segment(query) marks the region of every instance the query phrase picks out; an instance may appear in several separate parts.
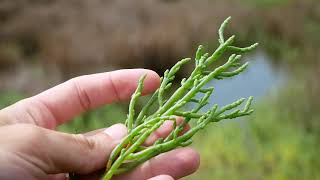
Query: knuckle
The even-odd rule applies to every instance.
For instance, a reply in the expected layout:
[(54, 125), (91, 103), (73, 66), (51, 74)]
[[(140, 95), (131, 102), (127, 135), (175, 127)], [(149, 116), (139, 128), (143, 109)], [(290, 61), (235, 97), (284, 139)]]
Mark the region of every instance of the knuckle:
[[(81, 150), (81, 153), (79, 154), (86, 155), (88, 159), (90, 159), (94, 160), (97, 155), (95, 149), (97, 145), (95, 141), (92, 139), (88, 138), (81, 134), (75, 134), (71, 136), (73, 136), (74, 144), (75, 142), (77, 147), (78, 145)], [(97, 170), (97, 164), (95, 163), (89, 163), (86, 161), (82, 161), (78, 164), (77, 168), (79, 172), (80, 171), (83, 173), (89, 173), (93, 171), (93, 170)]]
[(75, 141), (75, 143), (76, 143), (83, 147), (84, 150), (90, 151), (96, 148), (96, 142), (92, 139), (88, 138), (82, 134), (74, 134), (73, 137)]
[(75, 90), (77, 97), (81, 106), (84, 111), (87, 111), (91, 109), (91, 102), (90, 97), (87, 91), (82, 87), (81, 87), (80, 83), (82, 78), (81, 79), (81, 75), (80, 77), (76, 77), (70, 80), (70, 81), (72, 85)]

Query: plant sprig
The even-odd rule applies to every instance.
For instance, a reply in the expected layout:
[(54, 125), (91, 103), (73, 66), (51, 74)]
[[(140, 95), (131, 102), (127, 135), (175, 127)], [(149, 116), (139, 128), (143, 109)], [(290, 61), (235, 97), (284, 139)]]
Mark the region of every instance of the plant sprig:
[[(129, 107), (129, 112), (125, 123), (128, 129), (128, 134), (122, 141), (113, 151), (110, 156), (107, 165), (106, 172), (103, 178), (105, 180), (109, 180), (115, 175), (127, 172), (153, 157), (176, 148), (190, 145), (192, 142), (192, 137), (200, 130), (206, 127), (209, 123), (218, 122), (224, 119), (232, 119), (249, 115), (254, 111), (251, 108), (253, 98), (249, 97), (243, 109), (239, 109), (239, 106), (245, 102), (244, 98), (238, 100), (225, 106), (219, 108), (217, 104), (213, 105), (207, 112), (201, 112), (201, 109), (209, 103), (209, 98), (214, 91), (214, 87), (206, 88), (204, 86), (214, 79), (223, 79), (232, 77), (241, 74), (248, 66), (248, 62), (242, 65), (239, 61), (241, 57), (240, 53), (246, 53), (256, 48), (258, 44), (256, 43), (250, 46), (244, 48), (233, 46), (235, 36), (233, 35), (225, 40), (224, 35), (224, 31), (231, 18), (229, 16), (222, 24), (219, 29), (219, 46), (209, 57), (209, 53), (205, 53), (204, 48), (201, 44), (196, 53), (194, 62), (195, 66), (189, 77), (181, 80), (181, 85), (167, 100), (165, 95), (175, 79), (177, 73), (185, 64), (190, 62), (191, 58), (187, 58), (180, 61), (169, 70), (165, 71), (160, 86), (145, 105), (137, 116), (135, 113), (135, 105), (143, 89), (143, 83), (146, 77), (145, 75), (140, 78), (137, 89), (132, 96)], [(152, 145), (147, 147), (143, 145), (147, 138), (167, 120), (173, 121), (173, 131), (164, 139), (159, 139)], [(221, 57), (226, 51), (233, 52), (229, 57), (226, 63), (214, 69), (210, 66)], [(191, 121), (195, 121), (195, 125), (186, 133), (180, 135), (187, 123)], [(189, 102), (196, 103), (195, 107), (189, 111), (183, 111), (186, 106)], [(177, 125), (176, 120), (177, 115), (184, 118), (183, 124)], [(149, 112), (151, 107), (157, 102), (158, 109), (154, 112)], [(198, 93), (204, 94), (201, 98), (195, 98)]]

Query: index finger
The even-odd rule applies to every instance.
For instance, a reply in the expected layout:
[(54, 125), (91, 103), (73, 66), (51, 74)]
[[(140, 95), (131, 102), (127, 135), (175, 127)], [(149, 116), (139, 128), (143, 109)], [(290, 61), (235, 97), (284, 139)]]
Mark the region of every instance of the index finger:
[(33, 97), (23, 100), (0, 111), (0, 115), (7, 117), (10, 119), (9, 123), (32, 123), (43, 127), (52, 129), (81, 113), (91, 109), (96, 108), (102, 105), (129, 99), (135, 90), (139, 79), (142, 75), (147, 74), (144, 84), (143, 94), (147, 94), (154, 91), (158, 88), (160, 82), (160, 78), (154, 71), (143, 69), (128, 69), (124, 70), (121, 70), (77, 77), (41, 93)]

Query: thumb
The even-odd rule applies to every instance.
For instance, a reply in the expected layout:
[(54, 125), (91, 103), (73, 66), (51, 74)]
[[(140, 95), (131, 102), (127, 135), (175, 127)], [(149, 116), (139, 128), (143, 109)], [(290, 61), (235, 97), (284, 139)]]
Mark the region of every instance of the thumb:
[(79, 134), (74, 135), (58, 133), (55, 133), (55, 137), (52, 138), (52, 147), (50, 147), (50, 152), (54, 165), (50, 171), (50, 173), (56, 173), (56, 171), (63, 172), (73, 172), (81, 174), (85, 174), (93, 172), (101, 169), (105, 167), (107, 161), (109, 156), (113, 149), (127, 133), (126, 127), (122, 124), (116, 124), (100, 132), (90, 136)]
[(24, 134), (24, 138), (28, 143), (29, 147), (20, 148), (20, 151), (27, 156), (25, 159), (38, 167), (47, 174), (52, 174), (70, 172), (74, 172), (80, 174), (87, 174), (96, 171), (105, 167), (108, 157), (112, 150), (125, 135), (126, 135), (127, 131), (124, 125), (120, 124), (116, 124), (102, 131), (91, 136), (87, 136), (80, 134), (70, 134), (58, 132), (42, 128), (36, 126), (24, 125), (24, 129), (19, 132), (29, 133), (32, 135)]

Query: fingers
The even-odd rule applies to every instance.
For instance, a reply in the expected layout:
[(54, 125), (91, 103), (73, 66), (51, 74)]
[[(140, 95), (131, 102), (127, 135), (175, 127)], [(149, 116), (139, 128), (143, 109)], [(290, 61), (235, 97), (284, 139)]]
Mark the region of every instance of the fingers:
[(151, 178), (147, 179), (149, 180), (174, 180), (171, 176), (167, 175), (161, 175)]
[[(172, 131), (173, 127), (173, 122), (171, 121), (165, 121), (165, 123), (150, 136), (145, 143), (145, 145), (152, 145), (154, 142), (155, 141), (161, 137), (165, 137)], [(102, 171), (95, 172), (87, 175), (81, 176), (81, 179), (99, 179), (104, 174), (104, 170), (105, 170), (103, 167)], [(173, 180), (173, 178), (171, 176), (167, 175), (160, 175), (149, 179), (152, 180), (164, 180), (168, 179), (169, 180)], [(86, 136), (93, 136), (100, 133), (104, 131), (104, 129), (99, 129), (83, 134)], [(179, 117), (178, 117), (176, 121), (177, 121), (177, 125), (183, 123), (183, 118)], [(189, 129), (189, 125), (187, 124), (182, 132), (183, 133)], [(135, 179), (134, 177), (131, 178)], [(80, 178), (80, 176), (77, 177)]]
[[(14, 135), (1, 140), (2, 144), (6, 144), (5, 148), (10, 152), (14, 154), (20, 154), (19, 158), (40, 169), (46, 174), (53, 174), (69, 172), (74, 172), (80, 174), (87, 174), (98, 170), (104, 168), (109, 155), (118, 142), (126, 135), (127, 131), (124, 125), (117, 124), (108, 128), (101, 133), (96, 134), (92, 136), (74, 135), (58, 132), (31, 125), (21, 125), (4, 126), (0, 133), (1, 137), (8, 133)], [(21, 137), (25, 137), (22, 142)]]
[[(89, 175), (79, 176), (77, 176), (76, 179), (87, 180), (96, 180), (101, 179), (102, 175), (103, 177), (104, 171), (102, 171), (98, 173), (94, 173)], [(150, 178), (147, 179), (149, 180), (174, 180), (174, 178), (168, 175), (160, 175)], [(145, 180), (143, 179), (136, 179), (140, 177), (130, 177), (133, 178), (129, 180)], [(59, 179), (62, 179), (63, 179), (60, 175)], [(125, 179), (119, 179), (122, 180), (127, 180)]]
[(197, 170), (199, 166), (199, 154), (191, 148), (179, 148), (157, 156), (151, 159), (135, 169), (133, 171), (123, 175), (115, 176), (115, 180), (127, 179), (140, 180), (151, 178), (158, 175), (165, 174), (169, 175), (175, 179), (178, 179), (191, 174)]
[[(154, 91), (159, 86), (160, 80), (159, 76), (154, 71), (143, 69), (128, 69), (104, 73), (83, 76), (72, 79), (66, 82), (44, 92), (38, 95), (21, 101), (0, 111), (0, 116), (10, 116), (11, 123), (17, 123), (21, 122), (26, 123), (32, 123), (43, 127), (52, 129), (79, 114), (90, 109), (94, 108), (117, 101), (125, 100), (129, 99), (132, 94), (136, 89), (138, 80), (142, 75), (147, 74), (144, 84), (143, 94), (147, 94)], [(11, 124), (7, 120), (6, 124)]]
[[(153, 144), (156, 140), (160, 138), (164, 138), (168, 136), (171, 132), (173, 129), (173, 121), (165, 121), (162, 126), (159, 127), (155, 132), (151, 134), (145, 142), (144, 144), (148, 146)], [(176, 124), (178, 125), (182, 124), (184, 120), (183, 119), (182, 117), (177, 117), (176, 120)], [(182, 132), (183, 133), (189, 130), (190, 126), (187, 124), (186, 124)]]

